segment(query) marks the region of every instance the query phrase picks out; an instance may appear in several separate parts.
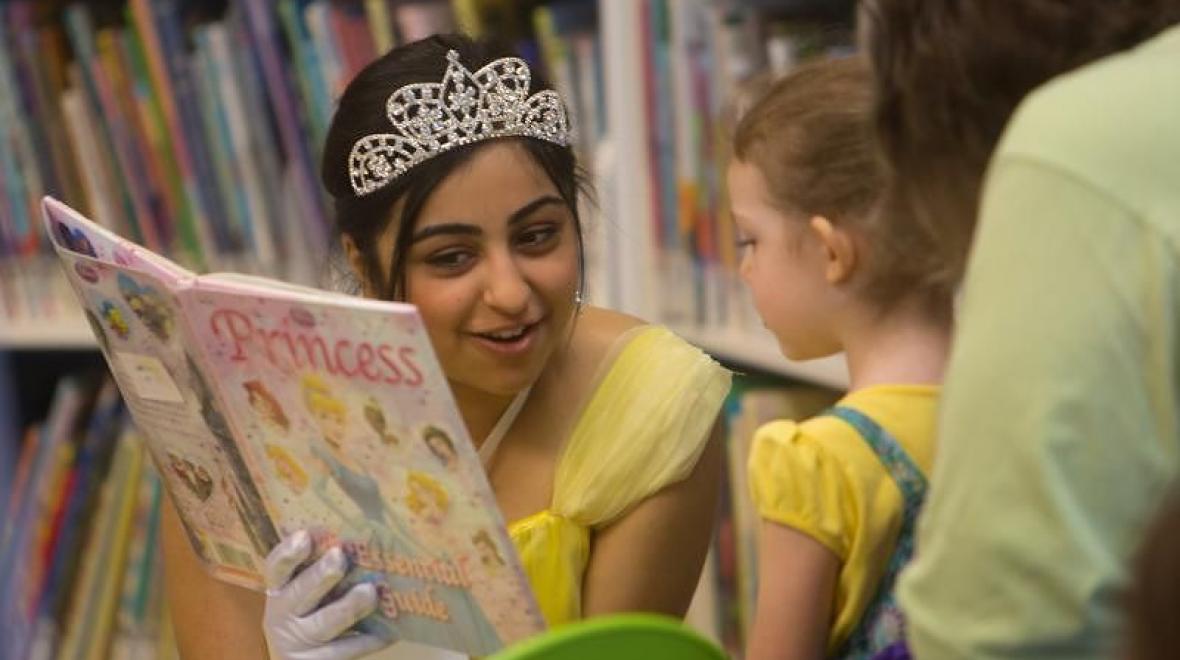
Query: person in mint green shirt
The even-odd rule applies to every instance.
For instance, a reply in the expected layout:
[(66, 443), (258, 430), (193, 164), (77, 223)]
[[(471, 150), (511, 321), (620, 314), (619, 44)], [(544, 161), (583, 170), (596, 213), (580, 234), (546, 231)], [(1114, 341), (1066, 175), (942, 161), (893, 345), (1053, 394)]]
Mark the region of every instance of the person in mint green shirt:
[[(868, 39), (883, 91), (879, 117), (887, 157), (899, 177), (896, 198), (952, 235), (944, 241), (949, 278), (967, 270), (952, 358), (946, 377), (932, 484), (919, 526), (916, 559), (899, 584), (899, 598), (907, 616), (909, 649), (919, 658), (1106, 658), (1122, 649), (1123, 594), (1143, 531), (1180, 469), (1180, 28), (1163, 25), (1180, 20), (1180, 3), (1148, 0), (1138, 3), (1082, 1), (1069, 4), (1030, 0), (1009, 17), (984, 3), (878, 0)], [(1075, 70), (1035, 89), (1011, 118), (982, 185), (985, 154), (1022, 96), (1020, 85), (1034, 86), (1070, 69)], [(948, 79), (920, 76), (941, 67)], [(924, 171), (943, 171), (943, 177), (914, 178)]]

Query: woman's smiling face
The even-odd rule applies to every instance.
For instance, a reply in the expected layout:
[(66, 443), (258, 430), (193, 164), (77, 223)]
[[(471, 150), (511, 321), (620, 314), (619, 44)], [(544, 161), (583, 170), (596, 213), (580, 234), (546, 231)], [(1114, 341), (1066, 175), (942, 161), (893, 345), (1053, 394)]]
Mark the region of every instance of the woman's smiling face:
[[(580, 271), (579, 241), (573, 212), (547, 174), (517, 141), (494, 141), (478, 149), (469, 160), (446, 177), (428, 197), (417, 219), (406, 261), (406, 300), (418, 307), (444, 371), (452, 383), (499, 395), (513, 395), (535, 382), (558, 344), (564, 340), (575, 310)], [(392, 255), (397, 229), (396, 219), (379, 237), (377, 255)]]

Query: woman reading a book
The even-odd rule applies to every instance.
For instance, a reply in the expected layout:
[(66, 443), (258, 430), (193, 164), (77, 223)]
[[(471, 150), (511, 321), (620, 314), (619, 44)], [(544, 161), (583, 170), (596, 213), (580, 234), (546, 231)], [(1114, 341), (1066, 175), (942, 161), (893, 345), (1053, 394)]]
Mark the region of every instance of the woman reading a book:
[[(490, 45), (457, 36), (438, 36), (398, 48), (366, 67), (344, 91), (323, 154), (323, 181), (335, 200), (336, 221), (347, 262), (364, 296), (407, 301), (417, 306), (471, 436), (475, 440), (503, 515), (545, 619), (551, 626), (611, 611), (651, 611), (682, 616), (694, 591), (712, 528), (720, 466), (720, 446), (710, 433), (729, 385), (728, 372), (665, 329), (582, 304), (583, 250), (577, 202), (581, 185), (563, 102), (520, 60)], [(166, 511), (164, 530), (167, 588), (179, 646), (185, 657), (347, 658), (381, 650), (381, 657), (451, 657), (433, 650), (348, 631), (377, 607), (375, 589), (363, 583), (327, 606), (307, 594), (326, 594), (343, 574), (338, 552), (313, 561), (305, 534), (278, 543), (267, 559), (268, 594), (263, 595), (218, 582), (204, 573), (173, 511)]]

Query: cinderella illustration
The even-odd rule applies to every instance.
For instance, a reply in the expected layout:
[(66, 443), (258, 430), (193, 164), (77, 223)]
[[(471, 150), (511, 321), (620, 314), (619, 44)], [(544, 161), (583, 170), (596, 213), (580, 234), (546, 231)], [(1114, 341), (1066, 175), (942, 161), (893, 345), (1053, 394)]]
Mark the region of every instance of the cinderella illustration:
[[(391, 511), (376, 479), (348, 456), (347, 445), (349, 426), (348, 408), (319, 376), (310, 373), (302, 378), (303, 402), (319, 433), (311, 445), (313, 456), (324, 468), (312, 479), (311, 490), (347, 527), (341, 532), (347, 539), (366, 543), (386, 556), (397, 555), (412, 558), (453, 560), (445, 551), (427, 548), (417, 540), (403, 519)], [(413, 592), (429, 588), (434, 598), (446, 606), (451, 620), (442, 621), (406, 612), (394, 620), (374, 615), (361, 624), (365, 631), (391, 639), (403, 637), (446, 645), (458, 639), (470, 649), (485, 649), (488, 654), (502, 647), (499, 636), (469, 589), (390, 574), (385, 576), (389, 588), (396, 592)], [(344, 493), (343, 502), (333, 491)]]

